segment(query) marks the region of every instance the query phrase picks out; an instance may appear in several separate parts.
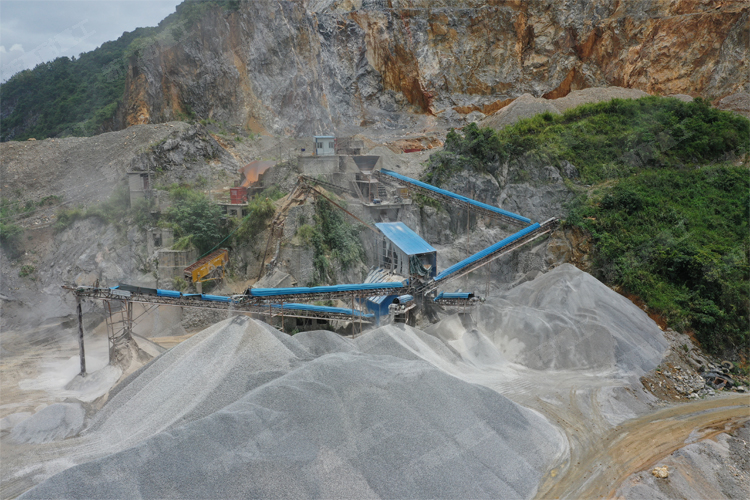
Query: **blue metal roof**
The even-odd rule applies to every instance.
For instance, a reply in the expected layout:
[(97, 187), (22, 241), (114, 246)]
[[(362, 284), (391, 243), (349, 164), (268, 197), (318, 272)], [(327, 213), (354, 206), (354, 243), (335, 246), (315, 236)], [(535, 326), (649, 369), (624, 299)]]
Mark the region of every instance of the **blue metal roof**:
[(390, 176), (434, 192), (440, 194), (459, 200), (490, 211), (521, 221), (531, 224), (531, 220), (525, 217), (519, 215), (466, 197), (428, 184), (402, 175), (386, 169), (380, 169), (381, 172)]
[(393, 222), (391, 223), (375, 223), (376, 227), (383, 232), (384, 235), (397, 246), (407, 255), (412, 255), (437, 252), (433, 247), (402, 222)]
[(540, 227), (540, 223), (535, 223), (510, 236), (505, 238), (499, 242), (492, 245), (446, 269), (435, 277), (433, 281), (438, 281), (462, 269), (472, 263), (494, 252), (524, 236), (534, 231)]

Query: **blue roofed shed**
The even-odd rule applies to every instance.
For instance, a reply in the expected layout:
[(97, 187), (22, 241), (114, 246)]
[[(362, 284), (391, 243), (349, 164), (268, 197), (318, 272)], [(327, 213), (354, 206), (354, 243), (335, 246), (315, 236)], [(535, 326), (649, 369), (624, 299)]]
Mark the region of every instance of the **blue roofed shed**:
[(388, 223), (377, 223), (376, 226), (383, 234), (379, 248), (378, 266), (403, 276), (416, 277), (434, 277), (436, 273), (436, 250), (416, 233), (402, 222), (392, 222)]

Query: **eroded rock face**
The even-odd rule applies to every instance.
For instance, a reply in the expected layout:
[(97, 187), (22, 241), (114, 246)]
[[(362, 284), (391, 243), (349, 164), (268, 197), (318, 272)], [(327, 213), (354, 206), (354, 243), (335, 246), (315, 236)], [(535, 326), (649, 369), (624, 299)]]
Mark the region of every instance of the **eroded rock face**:
[(122, 125), (167, 121), (191, 110), (203, 118), (212, 118), (255, 130), (295, 134), (351, 130), (365, 125), (388, 128), (430, 125), (432, 119), (477, 111), (490, 115), (526, 92), (536, 97), (560, 98), (577, 89), (613, 85), (666, 95), (679, 93), (718, 99), (747, 89), (750, 26), (749, 9), (746, 2), (716, 2), (712, 0), (599, 0), (592, 2), (441, 0), (300, 0), (292, 2), (255, 1), (242, 2), (238, 12), (210, 11), (178, 41), (158, 42), (131, 63), (121, 115)]

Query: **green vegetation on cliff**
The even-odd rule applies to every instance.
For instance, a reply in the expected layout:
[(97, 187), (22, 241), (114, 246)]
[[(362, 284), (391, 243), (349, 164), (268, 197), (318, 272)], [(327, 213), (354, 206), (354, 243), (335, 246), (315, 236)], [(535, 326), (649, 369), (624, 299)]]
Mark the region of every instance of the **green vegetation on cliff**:
[(60, 57), (48, 62), (37, 65), (34, 69), (21, 71), (0, 86), (0, 105), (3, 117), (0, 121), (0, 141), (72, 136), (91, 136), (115, 125), (115, 114), (125, 91), (126, 75), (130, 63), (137, 58), (150, 46), (159, 41), (169, 43), (182, 38), (209, 9), (218, 7), (228, 11), (239, 9), (239, 0), (187, 0), (177, 6), (175, 12), (160, 22), (158, 27), (138, 28), (131, 32), (126, 32), (117, 40), (104, 43), (95, 50), (80, 54), (78, 58)]
[(497, 132), (490, 128), (480, 129), (473, 123), (464, 128), (463, 135), (455, 131), (449, 132), (445, 144), (445, 151), (432, 156), (423, 180), (439, 186), (455, 173), (467, 169), (489, 173), (497, 178), (502, 166), (507, 163), (511, 166), (526, 159), (534, 163), (560, 166), (565, 160), (571, 163), (580, 171), (581, 182), (590, 183), (627, 176), (646, 168), (663, 168), (705, 164), (722, 160), (732, 155), (740, 156), (750, 151), (750, 121), (738, 115), (714, 109), (701, 98), (688, 103), (676, 99), (651, 96), (635, 100), (618, 100), (584, 105), (568, 110), (563, 115), (540, 114)]
[(89, 136), (99, 132), (104, 123), (113, 119), (116, 109), (123, 96), (127, 66), (126, 51), (129, 45), (138, 38), (149, 35), (156, 28), (140, 28), (128, 33), (124, 33), (118, 40), (105, 43), (96, 50), (81, 54), (79, 58), (60, 57), (50, 62), (39, 64), (32, 70), (26, 70), (18, 73), (0, 86), (0, 96), (2, 100), (3, 117), (0, 123), (0, 140), (22, 140), (32, 137), (39, 139), (62, 136)]
[(187, 246), (191, 244), (195, 246), (200, 254), (206, 253), (227, 236), (229, 232), (229, 226), (220, 224), (222, 215), (221, 208), (203, 193), (186, 186), (170, 188), (170, 197), (172, 204), (167, 211), (165, 218), (175, 230), (175, 236), (182, 245)]
[(748, 208), (750, 204), (750, 175), (746, 167), (709, 166), (697, 169), (670, 169), (646, 171), (620, 181), (603, 195), (582, 199), (569, 215), (566, 222), (586, 229), (590, 234), (595, 247), (594, 267), (601, 279), (641, 298), (651, 309), (660, 313), (673, 328), (681, 330), (691, 329), (704, 347), (713, 352), (747, 345), (750, 308), (750, 228), (748, 224)]
[(750, 150), (750, 120), (715, 109), (700, 98), (688, 104), (676, 99), (648, 97), (636, 100), (620, 100), (581, 106), (558, 116), (543, 113), (497, 132), (469, 125), (461, 132), (449, 132), (444, 152), (432, 156), (423, 180), (439, 185), (464, 169), (490, 174), (499, 179), (505, 165), (510, 179), (532, 178), (527, 170), (550, 164), (565, 173), (564, 162), (571, 162), (580, 174), (577, 199), (565, 223), (587, 230), (594, 245), (593, 273), (604, 282), (643, 299), (650, 310), (662, 315), (674, 329), (694, 331), (698, 340), (711, 352), (742, 349), (748, 342), (750, 307), (750, 172), (745, 166), (733, 166), (727, 162), (747, 155)]
[(297, 234), (303, 242), (313, 247), (314, 251), (313, 263), (315, 271), (313, 281), (308, 286), (337, 282), (336, 269), (346, 271), (358, 262), (364, 261), (364, 251), (358, 237), (360, 227), (350, 224), (343, 213), (325, 199), (319, 198), (315, 203), (314, 225), (304, 224), (298, 228)]

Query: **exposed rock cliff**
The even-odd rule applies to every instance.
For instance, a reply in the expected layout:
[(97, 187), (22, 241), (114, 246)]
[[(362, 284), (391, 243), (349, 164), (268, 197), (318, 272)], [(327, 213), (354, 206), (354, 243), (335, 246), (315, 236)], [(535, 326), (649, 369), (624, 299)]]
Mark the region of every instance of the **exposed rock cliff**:
[(179, 41), (160, 41), (131, 61), (121, 113), (122, 126), (169, 120), (192, 110), (203, 119), (209, 117), (255, 130), (298, 134), (351, 129), (364, 125), (387, 128), (428, 127), (443, 117), (474, 112), (493, 113), (524, 93), (555, 99), (575, 89), (613, 85), (664, 94), (680, 93), (717, 99), (747, 89), (750, 25), (748, 2), (701, 0), (598, 0), (591, 2), (532, 0), (301, 0), (284, 2), (258, 1), (242, 2), (238, 11), (209, 10)]

